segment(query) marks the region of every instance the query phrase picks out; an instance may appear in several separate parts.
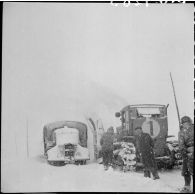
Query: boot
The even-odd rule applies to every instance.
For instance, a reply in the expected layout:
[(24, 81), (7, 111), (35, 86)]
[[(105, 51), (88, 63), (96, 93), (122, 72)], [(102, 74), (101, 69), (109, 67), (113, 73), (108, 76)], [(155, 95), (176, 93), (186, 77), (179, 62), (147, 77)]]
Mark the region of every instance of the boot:
[(180, 192), (183, 193), (192, 193), (190, 187), (191, 180), (191, 176), (189, 175), (185, 175), (184, 177), (185, 185), (181, 190)]
[(184, 186), (180, 192), (181, 193), (192, 193), (191, 188), (190, 190), (190, 186)]
[(144, 172), (144, 177), (149, 177), (150, 179), (151, 176), (150, 171), (146, 170)]
[(185, 186), (190, 186), (191, 180), (191, 176), (190, 175), (186, 175), (184, 176)]
[(155, 175), (153, 178), (153, 180), (160, 179), (159, 175)]
[(153, 169), (152, 172), (153, 176), (153, 180), (160, 179), (160, 178), (156, 169)]
[(147, 177), (147, 171), (144, 170), (144, 177)]
[(107, 171), (109, 167), (108, 165), (104, 165), (104, 170)]

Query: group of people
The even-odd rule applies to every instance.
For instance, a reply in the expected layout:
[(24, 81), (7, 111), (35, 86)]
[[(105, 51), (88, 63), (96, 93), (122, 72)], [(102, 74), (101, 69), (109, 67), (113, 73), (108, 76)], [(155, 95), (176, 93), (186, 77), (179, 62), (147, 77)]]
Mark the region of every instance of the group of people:
[[(193, 177), (193, 172), (194, 150), (194, 127), (192, 123), (192, 121), (189, 116), (185, 116), (181, 118), (181, 125), (180, 130), (178, 135), (179, 145), (179, 146), (183, 161), (182, 170), (182, 175), (184, 179), (185, 184), (181, 191), (183, 193), (190, 193), (191, 191), (190, 187), (191, 181), (191, 177)], [(153, 179), (156, 180), (156, 179), (160, 179), (158, 172), (154, 154), (154, 142), (150, 135), (148, 133), (144, 133), (142, 129), (142, 127), (136, 127), (135, 129), (136, 145), (137, 154), (138, 154), (144, 166), (144, 177), (151, 177), (151, 173), (153, 175)], [(113, 148), (114, 150), (113, 144), (115, 139), (114, 132), (114, 128), (110, 127), (107, 131), (102, 137), (100, 141), (100, 143), (102, 147), (102, 150), (103, 164), (106, 171), (111, 165), (112, 167), (113, 153)]]

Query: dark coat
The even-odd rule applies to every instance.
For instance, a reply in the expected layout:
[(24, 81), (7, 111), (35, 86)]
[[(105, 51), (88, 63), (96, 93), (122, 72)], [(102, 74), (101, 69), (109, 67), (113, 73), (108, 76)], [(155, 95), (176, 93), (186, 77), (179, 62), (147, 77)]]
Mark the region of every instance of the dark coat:
[(147, 169), (156, 168), (156, 164), (154, 156), (153, 147), (154, 147), (154, 143), (150, 135), (146, 133), (142, 133), (138, 138), (137, 136), (137, 145), (138, 153), (140, 153), (141, 158), (142, 162), (144, 165), (145, 169)]
[(183, 160), (182, 173), (183, 177), (185, 175), (193, 175), (194, 153), (194, 127), (192, 124), (189, 128), (189, 129), (182, 128), (179, 132), (178, 137), (179, 141), (179, 145), (180, 151), (182, 155)]
[(179, 141), (179, 145), (180, 151), (183, 157), (184, 158), (188, 156), (189, 158), (189, 156), (193, 158), (194, 154), (194, 126), (192, 125), (188, 128), (190, 129), (186, 129), (182, 128), (179, 132), (178, 137)]
[(102, 151), (112, 151), (113, 149), (114, 135), (115, 134), (107, 132), (105, 133), (104, 133), (100, 141), (100, 143), (102, 147)]

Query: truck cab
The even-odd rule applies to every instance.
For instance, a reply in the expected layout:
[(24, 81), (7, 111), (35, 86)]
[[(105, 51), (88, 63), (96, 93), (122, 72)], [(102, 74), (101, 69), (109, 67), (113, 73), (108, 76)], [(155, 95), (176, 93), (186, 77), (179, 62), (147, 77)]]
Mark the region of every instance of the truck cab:
[(57, 121), (59, 122), (55, 122), (45, 125), (43, 129), (44, 152), (45, 155), (49, 164), (56, 165), (58, 166), (70, 163), (79, 164), (86, 164), (86, 160), (89, 160), (89, 152), (87, 148), (87, 126), (83, 123), (75, 121)]
[(164, 161), (168, 161), (168, 164), (173, 164), (174, 159), (173, 158), (170, 149), (171, 147), (168, 146), (167, 143), (168, 134), (168, 126), (167, 111), (168, 105), (152, 104), (140, 104), (136, 105), (129, 105), (125, 107), (119, 112), (115, 113), (115, 117), (120, 117), (121, 122), (121, 126), (117, 128), (117, 136), (119, 140), (122, 139), (127, 141), (128, 142), (133, 142), (136, 146), (135, 128), (139, 126), (142, 127), (143, 132), (147, 133), (151, 136), (154, 141), (154, 148), (155, 158), (160, 161), (162, 160)]

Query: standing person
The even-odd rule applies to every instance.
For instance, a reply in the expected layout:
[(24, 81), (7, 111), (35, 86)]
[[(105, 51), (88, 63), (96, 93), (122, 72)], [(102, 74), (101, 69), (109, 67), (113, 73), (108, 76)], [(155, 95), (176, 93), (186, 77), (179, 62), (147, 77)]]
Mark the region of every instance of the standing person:
[(182, 171), (182, 175), (184, 178), (185, 184), (182, 190), (180, 191), (183, 193), (191, 193), (190, 185), (191, 181), (191, 175), (193, 178), (193, 170), (194, 152), (194, 127), (192, 123), (192, 121), (189, 116), (185, 116), (181, 118), (181, 127), (178, 135), (179, 141), (179, 146), (183, 161)]
[(113, 150), (114, 134), (114, 130), (112, 126), (109, 128), (108, 128), (107, 132), (103, 134), (102, 139), (101, 137), (100, 143), (102, 147), (102, 150), (103, 164), (106, 171), (108, 169), (111, 164), (112, 166), (113, 154)]
[(143, 132), (141, 127), (137, 127), (135, 130), (136, 139), (137, 147), (138, 152), (141, 158), (141, 160), (144, 166), (144, 177), (151, 177), (151, 173), (152, 173), (154, 181), (156, 179), (160, 179), (159, 175), (158, 175), (156, 162), (154, 157), (153, 146), (154, 148), (154, 143), (150, 135), (146, 133)]

